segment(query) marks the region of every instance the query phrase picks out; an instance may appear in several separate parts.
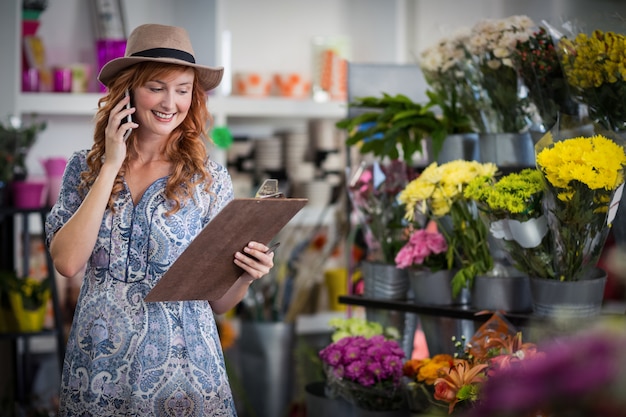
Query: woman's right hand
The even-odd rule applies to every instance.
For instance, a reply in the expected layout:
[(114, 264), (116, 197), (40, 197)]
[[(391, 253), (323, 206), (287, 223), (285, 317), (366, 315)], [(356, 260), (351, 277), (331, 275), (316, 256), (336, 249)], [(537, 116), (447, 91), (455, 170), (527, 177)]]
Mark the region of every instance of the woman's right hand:
[(118, 171), (121, 167), (126, 156), (126, 143), (124, 139), (125, 132), (129, 129), (138, 127), (138, 123), (126, 121), (127, 116), (135, 113), (135, 107), (126, 108), (126, 104), (130, 102), (130, 96), (125, 96), (112, 110), (109, 116), (108, 123), (105, 129), (105, 164), (109, 163), (115, 165)]

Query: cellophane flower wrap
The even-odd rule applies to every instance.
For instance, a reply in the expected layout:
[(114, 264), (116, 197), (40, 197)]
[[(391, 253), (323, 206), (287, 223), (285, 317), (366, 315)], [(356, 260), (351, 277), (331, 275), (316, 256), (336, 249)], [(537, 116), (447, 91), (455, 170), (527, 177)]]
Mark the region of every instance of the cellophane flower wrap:
[(363, 409), (379, 411), (397, 410), (405, 407), (405, 400), (401, 380), (403, 373), (404, 352), (396, 340), (387, 339), (384, 335), (379, 334), (369, 337), (359, 335), (343, 337), (324, 348), (319, 353), (327, 380), (327, 393), (332, 397), (342, 397), (351, 403)]
[(563, 281), (573, 281), (584, 279), (592, 268), (596, 266), (603, 249), (623, 191), (624, 176), (623, 172), (626, 161), (626, 156), (622, 142), (600, 134), (588, 137), (584, 136), (559, 139), (557, 130), (555, 140), (552, 132), (548, 132), (536, 145), (536, 163), (543, 176), (545, 185), (543, 207), (551, 234), (554, 278)]
[(543, 214), (542, 204), (544, 192), (544, 182), (540, 171), (533, 168), (528, 168), (520, 171), (511, 173), (496, 179), (492, 177), (479, 177), (473, 180), (465, 190), (465, 196), (476, 201), (479, 211), (489, 228), (491, 235), (497, 242), (501, 242), (501, 246), (507, 254), (510, 261), (515, 268), (532, 277), (554, 278), (550, 240), (550, 236), (546, 218)]
[(465, 46), (468, 41), (470, 33), (470, 28), (461, 28), (449, 36), (439, 39), (437, 43), (423, 50), (420, 55), (419, 64), (429, 88), (427, 95), (441, 110), (448, 133), (455, 134), (471, 132), (480, 130), (474, 124), (478, 121), (482, 124), (480, 102), (475, 97), (477, 87), (480, 83), (478, 73)]
[(480, 72), (480, 85), (482, 92), (476, 97), (486, 103), (483, 105), (484, 133), (518, 133), (529, 126), (531, 118), (531, 113), (528, 100), (523, 93), (523, 83), (515, 66), (513, 58), (518, 42), (525, 42), (532, 35), (535, 24), (527, 15), (516, 15), (500, 19), (483, 19), (473, 26), (469, 39), (468, 48)]
[(359, 222), (364, 227), (366, 244), (368, 249), (367, 260), (393, 264), (396, 255), (407, 239), (405, 231), (407, 223), (404, 219), (405, 210), (403, 204), (398, 200), (398, 196), (412, 177), (412, 170), (403, 160), (393, 160), (385, 163), (375, 161), (371, 163), (362, 162), (353, 175), (348, 185), (348, 192)]
[(590, 35), (583, 33), (577, 34), (573, 40), (563, 36), (559, 40), (559, 51), (563, 67), (567, 80), (573, 91), (577, 100), (586, 105), (591, 118), (608, 130), (618, 132), (626, 130), (626, 71), (626, 36), (614, 32), (595, 30)]
[(406, 207), (406, 217), (410, 222), (419, 214), (435, 221), (446, 238), (449, 249), (447, 253), (448, 269), (459, 268), (452, 281), (452, 291), (454, 296), (458, 295), (463, 287), (472, 288), (474, 276), (489, 272), (493, 266), (493, 260), (487, 240), (488, 230), (479, 215), (474, 201), (464, 196), (464, 189), (476, 177), (494, 177), (497, 171), (496, 165), (492, 163), (482, 163), (475, 161), (455, 160), (440, 165), (435, 162), (429, 165), (416, 179), (412, 180), (400, 194), (399, 199)]
[(512, 57), (515, 65), (528, 91), (528, 97), (537, 110), (540, 120), (536, 120), (538, 130), (545, 132), (554, 126), (560, 113), (572, 115), (578, 115), (579, 105), (573, 100), (572, 93), (567, 81), (553, 37), (545, 26), (539, 26), (525, 41), (519, 40)]

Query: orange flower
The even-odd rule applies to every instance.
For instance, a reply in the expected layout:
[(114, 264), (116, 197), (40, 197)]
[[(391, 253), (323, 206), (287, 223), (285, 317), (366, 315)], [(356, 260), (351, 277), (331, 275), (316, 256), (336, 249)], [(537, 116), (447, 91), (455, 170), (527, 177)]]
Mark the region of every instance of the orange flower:
[(477, 399), (478, 389), (478, 385), (487, 380), (483, 371), (489, 366), (486, 364), (473, 364), (463, 359), (459, 359), (450, 367), (445, 370), (440, 377), (435, 380), (435, 399), (447, 402), (449, 403), (449, 413), (453, 412), (455, 405), (461, 401), (468, 400), (473, 401)]
[(435, 381), (439, 376), (439, 371), (443, 368), (450, 367), (454, 360), (452, 356), (447, 354), (439, 354), (432, 357), (420, 360), (414, 359), (408, 360), (404, 365), (404, 375), (415, 379), (419, 382), (423, 382), (430, 385), (433, 385)]
[(226, 320), (218, 319), (216, 321), (218, 332), (220, 339), (222, 350), (226, 350), (234, 345), (236, 337), (236, 333), (231, 323)]

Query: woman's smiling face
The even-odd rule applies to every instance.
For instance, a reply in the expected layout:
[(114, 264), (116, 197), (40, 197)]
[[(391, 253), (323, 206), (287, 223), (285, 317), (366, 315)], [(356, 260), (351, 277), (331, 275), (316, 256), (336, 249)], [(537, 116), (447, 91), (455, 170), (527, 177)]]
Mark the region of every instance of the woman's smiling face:
[(138, 131), (139, 136), (148, 135), (169, 136), (174, 129), (181, 124), (186, 117), (191, 105), (193, 84), (195, 75), (193, 69), (189, 69), (182, 71), (177, 71), (167, 76), (161, 78), (150, 80), (140, 87), (133, 91), (133, 104), (136, 109), (133, 117), (139, 125)]

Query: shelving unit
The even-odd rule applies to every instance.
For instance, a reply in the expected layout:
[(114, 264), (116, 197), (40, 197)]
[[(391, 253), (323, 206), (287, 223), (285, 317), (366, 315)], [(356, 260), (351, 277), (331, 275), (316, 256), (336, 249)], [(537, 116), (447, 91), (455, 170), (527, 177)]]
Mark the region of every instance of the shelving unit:
[[(336, 119), (344, 117), (346, 113), (346, 103), (342, 101), (317, 102), (310, 99), (290, 99), (277, 97), (255, 98), (248, 98), (240, 96), (222, 96), (217, 95), (209, 97), (209, 107), (216, 121), (226, 122), (228, 118), (239, 117), (269, 118), (274, 117), (283, 117), (307, 119), (327, 118)], [(70, 94), (50, 93), (20, 93), (17, 97), (16, 106), (21, 114), (35, 113), (41, 116), (85, 116), (92, 117), (96, 111), (97, 102), (102, 95), (98, 93)]]
[[(344, 295), (339, 297), (339, 302), (343, 304), (389, 310), (407, 312), (430, 316), (445, 317), (454, 319), (471, 320), (478, 323), (482, 323), (486, 321), (490, 318), (490, 314), (480, 314), (481, 312), (468, 306), (429, 306), (417, 304), (412, 300), (408, 300), (402, 301), (368, 298), (358, 295)], [(504, 313), (504, 315), (513, 325), (521, 327), (534, 323), (538, 323), (549, 321), (549, 318), (538, 316), (531, 312), (527, 313)], [(623, 316), (626, 312), (626, 303), (622, 302), (606, 302), (601, 313), (604, 316)]]
[[(28, 403), (31, 383), (27, 377), (30, 366), (31, 352), (31, 339), (41, 336), (55, 337), (56, 345), (56, 352), (60, 371), (62, 367), (65, 353), (65, 337), (63, 327), (63, 321), (53, 263), (48, 251), (46, 251), (46, 265), (50, 281), (51, 295), (54, 319), (54, 325), (52, 329), (45, 329), (41, 331), (25, 333), (21, 332), (7, 333), (0, 333), (0, 343), (8, 342), (12, 344), (15, 390), (17, 404), (24, 405)], [(21, 269), (24, 275), (29, 270), (30, 252), (30, 216), (38, 215), (44, 225), (48, 208), (34, 209), (21, 209), (10, 207), (1, 207), (0, 212), (0, 221), (16, 219), (21, 220), (21, 234), (20, 239), (22, 248)], [(2, 242), (2, 246), (11, 244), (14, 242)]]
[[(345, 295), (339, 297), (339, 302), (348, 305), (352, 305), (382, 309), (414, 313), (431, 316), (446, 317), (456, 319), (470, 320), (481, 323), (486, 321), (490, 318), (490, 314), (478, 314), (480, 312), (467, 306), (430, 306), (420, 305), (411, 300), (401, 301), (367, 298), (357, 295)], [(531, 314), (520, 314), (506, 313), (505, 316), (511, 323), (517, 326), (522, 326), (526, 324), (531, 320), (542, 320)]]

